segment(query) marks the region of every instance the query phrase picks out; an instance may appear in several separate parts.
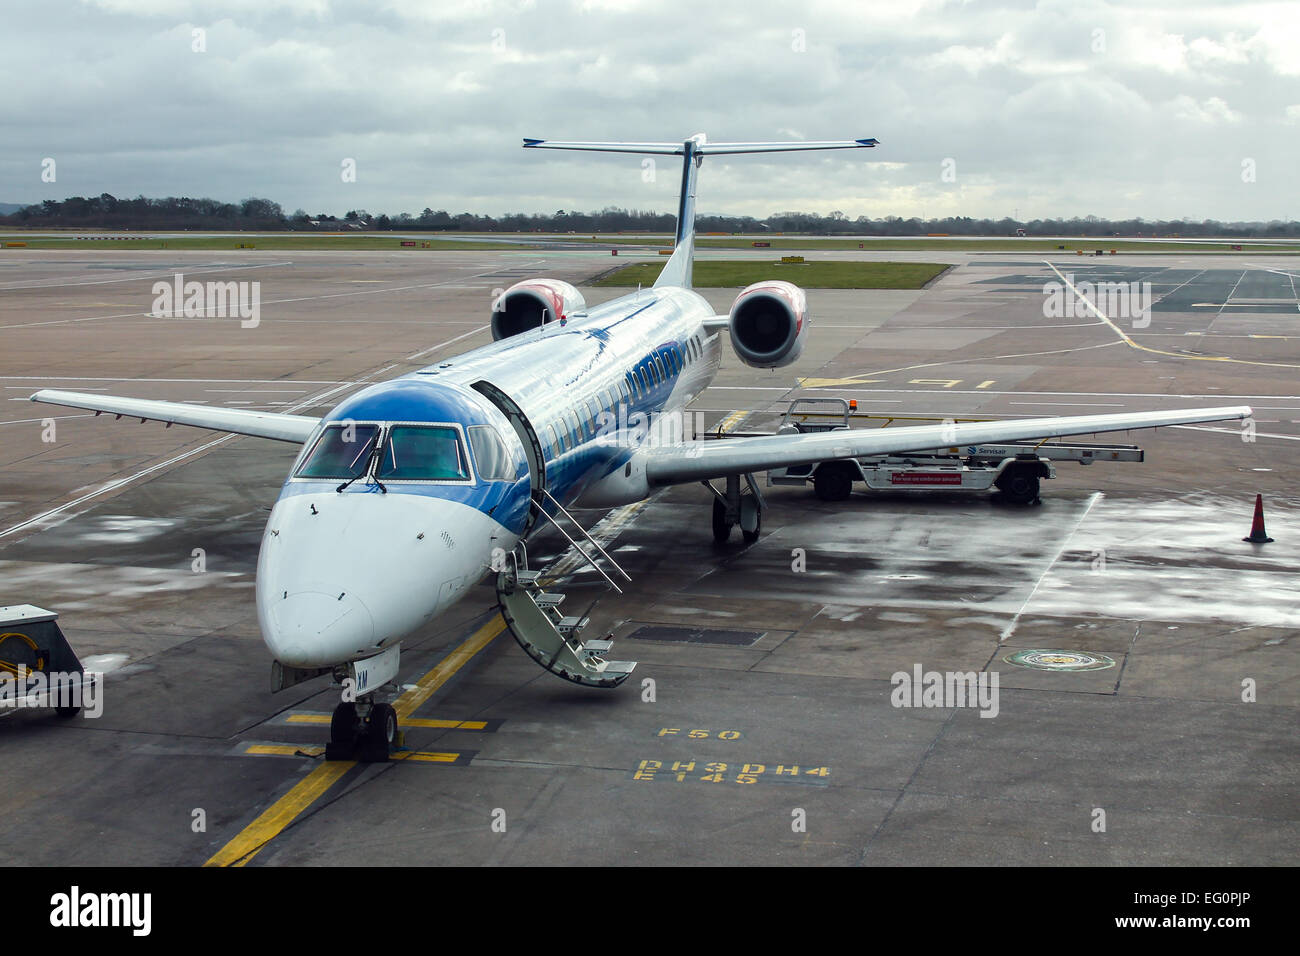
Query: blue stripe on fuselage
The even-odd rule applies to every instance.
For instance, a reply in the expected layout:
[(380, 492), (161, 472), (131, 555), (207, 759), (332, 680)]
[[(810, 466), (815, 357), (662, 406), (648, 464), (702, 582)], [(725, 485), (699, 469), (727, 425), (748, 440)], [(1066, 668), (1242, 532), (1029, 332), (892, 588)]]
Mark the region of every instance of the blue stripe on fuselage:
[[(525, 526), (529, 508), (530, 490), (529, 480), (525, 477), (512, 482), (500, 481), (480, 481), (476, 484), (431, 484), (384, 482), (388, 494), (433, 497), (466, 505), (486, 514), (512, 534), (521, 534)], [(341, 482), (337, 480), (324, 481), (291, 479), (282, 488), (280, 499), (302, 495), (334, 492)], [(382, 494), (378, 486), (362, 478), (338, 494)]]
[[(636, 448), (627, 435), (614, 431), (588, 433), (584, 429), (584, 436), (577, 447), (557, 456), (543, 424), (543, 441), (546, 446), (548, 490), (558, 499), (568, 501), (576, 499), (587, 487), (621, 468), (631, 457)], [(622, 381), (626, 382), (634, 375), (637, 379), (637, 387), (630, 390), (632, 398), (623, 417), (631, 431), (634, 416), (646, 416), (642, 428), (648, 427), (652, 418), (662, 414), (685, 366), (673, 371), (667, 355), (674, 350), (681, 356), (685, 352), (680, 341), (673, 339), (656, 346), (624, 373)], [(657, 355), (664, 366), (664, 376), (657, 385), (650, 369)], [(640, 386), (640, 371), (645, 373), (649, 388), (643, 391)], [(615, 415), (617, 428), (622, 426), (617, 409), (601, 408)], [(579, 415), (584, 424), (590, 417), (588, 412)], [(586, 331), (588, 335), (606, 329)], [(585, 404), (585, 397), (574, 404)], [(597, 428), (598, 423), (590, 423), (592, 428)]]

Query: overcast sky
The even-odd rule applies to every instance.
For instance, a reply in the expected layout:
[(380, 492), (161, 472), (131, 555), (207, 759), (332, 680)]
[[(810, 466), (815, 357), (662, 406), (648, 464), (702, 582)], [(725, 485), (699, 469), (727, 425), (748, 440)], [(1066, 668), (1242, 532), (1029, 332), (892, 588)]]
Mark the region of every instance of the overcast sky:
[[(841, 211), (847, 216), (1084, 216), (1245, 220), (1300, 219), (1300, 4), (1051, 0), (1036, 3), (845, 0), (714, 2), (666, 0), (403, 0), (367, 3), (332, 0), (0, 0), (0, 202), (27, 202), (73, 195), (264, 197), (310, 212), (542, 212), (610, 206), (675, 212), (678, 171), (663, 162), (649, 183), (637, 156), (523, 151), (520, 138), (676, 140), (703, 130), (711, 140), (879, 138), (875, 150), (705, 160), (699, 190), (700, 211), (765, 216), (780, 210)], [(46, 158), (54, 159), (55, 182), (41, 181)], [(342, 181), (348, 159), (355, 161), (355, 182)]]

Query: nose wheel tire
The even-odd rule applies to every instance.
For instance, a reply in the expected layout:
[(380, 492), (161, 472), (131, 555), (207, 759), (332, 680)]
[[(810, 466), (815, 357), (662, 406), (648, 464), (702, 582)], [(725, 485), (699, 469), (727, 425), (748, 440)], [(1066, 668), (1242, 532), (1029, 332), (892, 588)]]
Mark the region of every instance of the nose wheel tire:
[(340, 703), (333, 712), (330, 727), (330, 739), (326, 748), (326, 760), (351, 759), (355, 751), (361, 726), (355, 703)]
[(361, 759), (366, 762), (382, 762), (388, 760), (390, 749), (397, 737), (397, 716), (393, 706), (386, 704), (374, 704), (361, 741)]
[(340, 703), (334, 710), (331, 721), (330, 734), (330, 742), (341, 745), (351, 745), (355, 743), (359, 727), (359, 720), (356, 709), (355, 703)]

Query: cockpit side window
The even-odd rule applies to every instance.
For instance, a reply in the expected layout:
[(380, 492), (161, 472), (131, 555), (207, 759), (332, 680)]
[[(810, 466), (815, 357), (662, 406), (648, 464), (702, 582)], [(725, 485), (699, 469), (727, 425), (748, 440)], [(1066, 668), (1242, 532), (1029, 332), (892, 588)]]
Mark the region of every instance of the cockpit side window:
[(459, 435), (455, 429), (443, 426), (395, 425), (390, 429), (377, 472), (379, 480), (470, 481), (471, 477), (467, 456)]
[(495, 429), (487, 424), (468, 427), (468, 434), (479, 477), (488, 481), (509, 480), (515, 478), (515, 470), (506, 446)]
[(370, 455), (379, 431), (378, 426), (371, 424), (350, 424), (332, 424), (326, 427), (310, 453), (295, 474), (296, 478), (319, 479), (351, 479), (361, 474), (370, 460)]

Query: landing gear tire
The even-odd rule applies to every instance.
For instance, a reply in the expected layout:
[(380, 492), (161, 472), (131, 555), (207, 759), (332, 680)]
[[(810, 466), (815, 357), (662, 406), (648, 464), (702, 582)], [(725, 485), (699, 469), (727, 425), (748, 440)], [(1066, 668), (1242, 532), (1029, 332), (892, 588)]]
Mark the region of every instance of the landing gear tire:
[(726, 521), (726, 505), (719, 499), (715, 498), (713, 502), (712, 523), (714, 542), (721, 544), (726, 543), (729, 539), (734, 525)]
[(751, 531), (742, 529), (743, 537), (744, 541), (748, 544), (752, 544), (758, 541), (761, 533), (761, 510), (755, 517), (755, 528)]
[(814, 491), (821, 500), (831, 502), (847, 500), (851, 496), (854, 477), (848, 465), (839, 461), (820, 465), (814, 474)]
[(326, 748), (326, 760), (351, 759), (356, 749), (360, 728), (360, 721), (358, 717), (355, 703), (340, 703), (333, 712), (330, 728), (330, 739)]
[(393, 706), (386, 704), (374, 704), (371, 708), (371, 712), (363, 734), (361, 759), (366, 762), (383, 762), (388, 760), (390, 749), (397, 737), (397, 716)]

